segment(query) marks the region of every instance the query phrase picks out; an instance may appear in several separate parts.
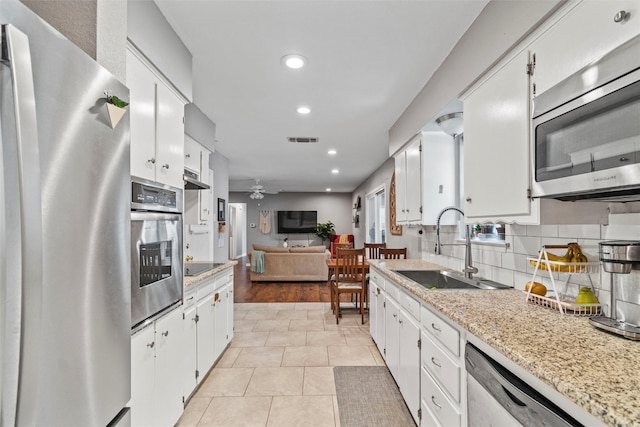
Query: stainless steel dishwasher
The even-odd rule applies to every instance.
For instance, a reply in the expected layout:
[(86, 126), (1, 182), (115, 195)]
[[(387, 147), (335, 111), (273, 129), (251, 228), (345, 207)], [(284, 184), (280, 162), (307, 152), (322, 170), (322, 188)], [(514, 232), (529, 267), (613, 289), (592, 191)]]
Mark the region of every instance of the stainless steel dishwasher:
[(467, 343), (466, 347), (465, 362), (467, 371), (468, 403), (468, 427), (552, 426), (583, 426), (556, 405), (472, 344)]

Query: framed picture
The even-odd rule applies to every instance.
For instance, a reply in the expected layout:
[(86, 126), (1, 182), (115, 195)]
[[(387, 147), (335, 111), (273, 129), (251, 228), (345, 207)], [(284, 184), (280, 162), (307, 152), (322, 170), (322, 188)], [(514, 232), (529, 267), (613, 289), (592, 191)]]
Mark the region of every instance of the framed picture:
[(225, 221), (225, 200), (220, 198), (218, 198), (218, 221)]

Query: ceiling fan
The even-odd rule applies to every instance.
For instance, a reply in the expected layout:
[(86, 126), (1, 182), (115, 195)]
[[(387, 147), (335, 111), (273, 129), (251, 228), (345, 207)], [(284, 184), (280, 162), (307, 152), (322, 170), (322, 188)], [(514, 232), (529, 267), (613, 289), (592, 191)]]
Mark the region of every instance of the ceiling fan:
[(255, 184), (254, 184), (250, 187), (248, 191), (250, 199), (259, 200), (264, 198), (264, 194), (276, 194), (279, 192), (275, 191), (267, 191), (264, 187), (264, 186), (260, 184), (260, 179), (255, 179)]

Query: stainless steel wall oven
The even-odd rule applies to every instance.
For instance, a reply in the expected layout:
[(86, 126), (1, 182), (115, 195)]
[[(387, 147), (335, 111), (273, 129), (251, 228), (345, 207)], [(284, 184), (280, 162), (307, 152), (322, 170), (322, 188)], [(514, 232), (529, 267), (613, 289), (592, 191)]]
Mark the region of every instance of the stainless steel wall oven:
[(131, 250), (132, 258), (131, 262), (132, 328), (139, 326), (182, 299), (183, 289), (182, 250), (182, 189), (169, 186), (134, 177), (132, 177), (131, 188)]

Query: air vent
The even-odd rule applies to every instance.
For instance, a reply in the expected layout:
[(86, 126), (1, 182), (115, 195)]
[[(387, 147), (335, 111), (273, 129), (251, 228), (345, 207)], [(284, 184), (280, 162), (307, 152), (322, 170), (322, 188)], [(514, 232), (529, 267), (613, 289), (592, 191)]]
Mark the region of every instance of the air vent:
[(289, 142), (296, 143), (315, 143), (319, 142), (319, 138), (317, 137), (288, 137)]

